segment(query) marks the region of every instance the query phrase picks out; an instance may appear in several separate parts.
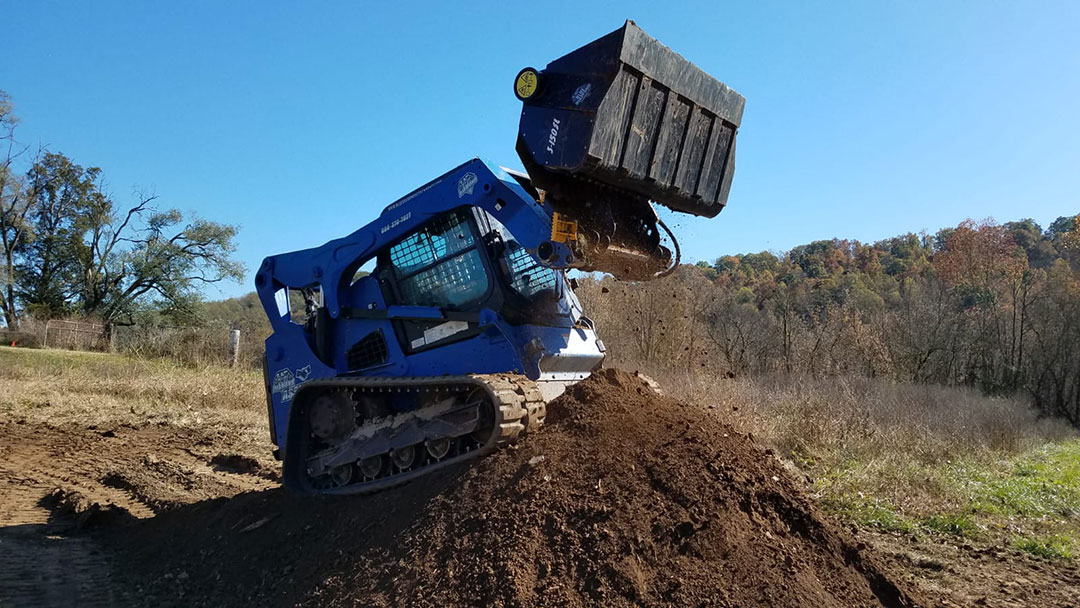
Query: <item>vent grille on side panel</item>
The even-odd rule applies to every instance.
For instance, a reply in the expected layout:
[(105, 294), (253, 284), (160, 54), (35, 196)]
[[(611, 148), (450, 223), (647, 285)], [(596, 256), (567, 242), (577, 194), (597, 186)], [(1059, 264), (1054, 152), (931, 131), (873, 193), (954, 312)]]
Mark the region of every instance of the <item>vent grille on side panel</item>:
[(346, 353), (347, 362), (350, 370), (358, 370), (385, 363), (388, 359), (388, 351), (385, 339), (381, 330), (375, 330), (355, 343)]

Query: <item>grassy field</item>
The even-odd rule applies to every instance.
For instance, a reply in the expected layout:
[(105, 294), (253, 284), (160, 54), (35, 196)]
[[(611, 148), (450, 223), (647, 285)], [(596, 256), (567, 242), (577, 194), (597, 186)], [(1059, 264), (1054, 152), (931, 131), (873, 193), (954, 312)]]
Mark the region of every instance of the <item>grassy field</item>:
[(818, 502), (837, 516), (865, 528), (922, 539), (951, 538), (965, 543), (999, 545), (1051, 559), (1073, 559), (1080, 556), (1080, 435), (1061, 421), (1042, 418), (1022, 400), (986, 397), (974, 391), (933, 386), (899, 384), (863, 378), (727, 380), (685, 377), (660, 380), (678, 396), (701, 404), (770, 445), (810, 479)]
[[(720, 380), (705, 376), (658, 378), (670, 393), (701, 405), (774, 448), (809, 479), (820, 503), (839, 517), (862, 527), (921, 539), (938, 537), (998, 545), (1052, 559), (1074, 559), (1080, 556), (1080, 438), (1074, 430), (1056, 421), (1040, 418), (1020, 400), (986, 398), (974, 392), (930, 386), (901, 385), (867, 379), (804, 379)], [(268, 446), (263, 388), (260, 372), (216, 366), (193, 367), (162, 360), (93, 353), (0, 347), (0, 420), (102, 428), (150, 424), (238, 431), (245, 440)]]
[(118, 355), (57, 350), (40, 350), (0, 347), (0, 419), (57, 425), (74, 424), (82, 427), (153, 424), (186, 427), (226, 428), (241, 431), (245, 438), (262, 442), (267, 440), (265, 393), (260, 372), (246, 368), (234, 369), (218, 366), (192, 367), (157, 359), (140, 359)]

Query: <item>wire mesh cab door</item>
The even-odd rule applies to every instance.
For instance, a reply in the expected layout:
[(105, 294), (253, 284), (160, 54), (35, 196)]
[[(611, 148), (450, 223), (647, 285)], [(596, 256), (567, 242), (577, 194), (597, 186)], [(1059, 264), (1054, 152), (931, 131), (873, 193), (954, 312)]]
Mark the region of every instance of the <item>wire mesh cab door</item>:
[(387, 302), (398, 306), (423, 307), (429, 312), (442, 311), (438, 319), (408, 318), (394, 320), (394, 327), (403, 351), (408, 354), (447, 344), (474, 336), (480, 331), (474, 313), (489, 305), (489, 301), (497, 294), (489, 261), (472, 211), (467, 207), (461, 207), (442, 214), (380, 253), (378, 264), (380, 279)]

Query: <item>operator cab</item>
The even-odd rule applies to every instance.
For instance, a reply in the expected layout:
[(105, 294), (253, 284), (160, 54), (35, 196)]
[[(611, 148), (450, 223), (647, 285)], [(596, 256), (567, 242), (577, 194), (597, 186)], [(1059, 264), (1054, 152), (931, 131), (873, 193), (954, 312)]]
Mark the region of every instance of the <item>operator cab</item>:
[[(477, 314), (484, 309), (496, 311), (511, 325), (527, 324), (570, 327), (576, 322), (575, 313), (580, 316), (580, 306), (569, 291), (565, 272), (543, 267), (513, 236), (499, 221), (478, 207), (462, 206), (440, 215), (378, 253), (374, 277), (378, 280), (386, 305), (436, 307), (450, 313), (458, 313), (468, 328), (453, 332), (453, 338), (464, 339), (478, 334), (478, 325), (470, 322), (470, 313)], [(405, 352), (417, 352), (437, 343), (441, 345), (450, 341), (443, 337), (432, 341), (431, 328), (439, 322), (418, 319), (397, 322), (395, 329)]]

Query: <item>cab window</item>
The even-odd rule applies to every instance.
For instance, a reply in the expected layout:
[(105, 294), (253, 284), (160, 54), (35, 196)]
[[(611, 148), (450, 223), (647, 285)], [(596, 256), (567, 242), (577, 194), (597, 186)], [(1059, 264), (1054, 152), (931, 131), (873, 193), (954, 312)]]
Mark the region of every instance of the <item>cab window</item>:
[(489, 279), (478, 247), (475, 230), (466, 210), (456, 210), (443, 215), (390, 248), (388, 258), (393, 271), (401, 305), (432, 306), (451, 309), (463, 309), (483, 298), (489, 291)]

